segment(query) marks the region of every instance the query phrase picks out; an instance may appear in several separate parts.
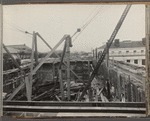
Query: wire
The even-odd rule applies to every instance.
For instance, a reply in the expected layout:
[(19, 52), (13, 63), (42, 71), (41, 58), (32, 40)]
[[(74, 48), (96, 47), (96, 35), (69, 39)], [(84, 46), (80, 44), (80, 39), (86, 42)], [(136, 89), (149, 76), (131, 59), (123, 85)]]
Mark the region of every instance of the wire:
[[(99, 9), (97, 13), (85, 24), (82, 26), (82, 29), (80, 33), (76, 36), (72, 42), (74, 42), (83, 31), (90, 23), (94, 20), (99, 13), (101, 9)], [(109, 5), (106, 9), (105, 7), (105, 10), (102, 11), (106, 11), (109, 7)], [(104, 8), (104, 7), (103, 6), (103, 8)]]
[(25, 31), (25, 29), (24, 29), (21, 27), (20, 27), (17, 25), (9, 21), (9, 22), (5, 20), (6, 23), (12, 26), (17, 29), (22, 30), (20, 31)]
[(80, 28), (82, 28), (86, 27), (98, 14), (99, 13), (101, 8), (100, 8), (96, 14), (86, 23)]
[[(19, 32), (23, 33), (27, 36), (31, 38), (33, 38), (24, 32), (27, 32), (22, 28), (14, 24), (7, 21), (5, 21), (6, 23), (7, 24), (11, 26), (12, 28), (13, 26), (13, 29)], [(20, 28), (21, 28), (21, 29), (20, 30)], [(8, 29), (7, 28), (7, 30), (8, 30)], [(11, 30), (11, 29), (10, 28), (10, 30)]]
[[(83, 21), (81, 25), (87, 20), (98, 7), (99, 6), (96, 6), (93, 11), (89, 14), (89, 17), (88, 15), (84, 21)], [(82, 27), (81, 26), (81, 28), (82, 28)]]

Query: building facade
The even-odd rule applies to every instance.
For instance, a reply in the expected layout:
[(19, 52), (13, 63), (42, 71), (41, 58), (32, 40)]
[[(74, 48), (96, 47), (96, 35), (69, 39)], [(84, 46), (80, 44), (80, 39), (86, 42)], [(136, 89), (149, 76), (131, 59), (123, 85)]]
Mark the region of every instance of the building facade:
[[(112, 44), (109, 50), (109, 59), (114, 60), (121, 61), (135, 65), (140, 67), (143, 66), (144, 68), (145, 64), (145, 39), (142, 39), (142, 41), (132, 41), (128, 40), (120, 42), (119, 43), (119, 39), (116, 39)], [(106, 46), (107, 45), (102, 45), (104, 46), (99, 47), (97, 50), (98, 55), (100, 56), (102, 52)]]

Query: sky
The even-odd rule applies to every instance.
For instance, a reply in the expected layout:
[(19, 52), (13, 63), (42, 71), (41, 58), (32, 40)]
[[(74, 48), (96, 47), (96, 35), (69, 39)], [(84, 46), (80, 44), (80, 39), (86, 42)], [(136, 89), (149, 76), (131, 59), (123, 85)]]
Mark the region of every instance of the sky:
[[(71, 52), (80, 51), (91, 52), (92, 49), (99, 47), (105, 44), (110, 37), (122, 14), (126, 6), (127, 5), (106, 5), (90, 4), (86, 5), (82, 4), (83, 5), (71, 4), (45, 4), (40, 5), (36, 4), (32, 5), (7, 5), (3, 6), (3, 43), (6, 45), (14, 45), (25, 44), (30, 47), (32, 47), (32, 35), (24, 33), (27, 31), (30, 33), (33, 33), (33, 31), (38, 32), (47, 42), (53, 48), (61, 39), (66, 33), (71, 36), (76, 32), (77, 28), (82, 28), (88, 21), (92, 20), (81, 33), (76, 34), (72, 39), (73, 48), (71, 46)], [(120, 41), (129, 40), (135, 41), (142, 40), (145, 36), (145, 5), (132, 5), (130, 10), (127, 15), (115, 39), (120, 39)], [(47, 52), (51, 50), (37, 37), (38, 45), (38, 52)], [(62, 50), (64, 44), (63, 42), (57, 50)]]

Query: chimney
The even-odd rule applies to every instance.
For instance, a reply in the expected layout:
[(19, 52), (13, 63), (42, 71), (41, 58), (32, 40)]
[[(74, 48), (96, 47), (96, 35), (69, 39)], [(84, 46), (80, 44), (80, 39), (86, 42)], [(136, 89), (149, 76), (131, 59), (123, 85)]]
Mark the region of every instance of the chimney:
[(114, 46), (119, 47), (120, 43), (119, 45), (119, 39), (115, 39)]
[(146, 45), (146, 38), (142, 38), (142, 44), (145, 45)]

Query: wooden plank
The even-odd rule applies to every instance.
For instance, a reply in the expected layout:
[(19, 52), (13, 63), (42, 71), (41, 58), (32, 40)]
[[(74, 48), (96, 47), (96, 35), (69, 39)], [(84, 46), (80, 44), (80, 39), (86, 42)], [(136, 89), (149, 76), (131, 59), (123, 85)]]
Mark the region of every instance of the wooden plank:
[(38, 57), (37, 44), (37, 36), (35, 32), (33, 32), (33, 37), (35, 44), (35, 60), (37, 66), (38, 64)]
[(30, 81), (28, 77), (25, 77), (26, 88), (26, 92), (28, 101), (31, 101), (31, 94), (30, 85)]
[[(32, 89), (32, 78), (33, 64), (34, 55), (35, 41), (35, 32), (33, 32), (33, 38), (32, 43), (32, 47), (31, 60), (30, 72), (29, 79), (29, 84), (26, 84), (26, 85), (30, 86), (26, 88), (28, 89), (27, 93), (28, 91), (27, 95), (28, 94), (27, 98), (28, 96), (28, 101), (31, 101)], [(26, 82), (28, 83), (28, 81)]]
[(106, 44), (107, 48), (106, 61), (106, 65), (109, 69), (109, 52), (108, 41)]
[(58, 70), (59, 74), (59, 80), (60, 86), (61, 96), (62, 102), (64, 99), (64, 90), (63, 86), (62, 73), (61, 69)]
[(71, 39), (69, 35), (66, 39), (66, 53), (67, 67), (67, 90), (68, 102), (70, 99), (70, 43)]

